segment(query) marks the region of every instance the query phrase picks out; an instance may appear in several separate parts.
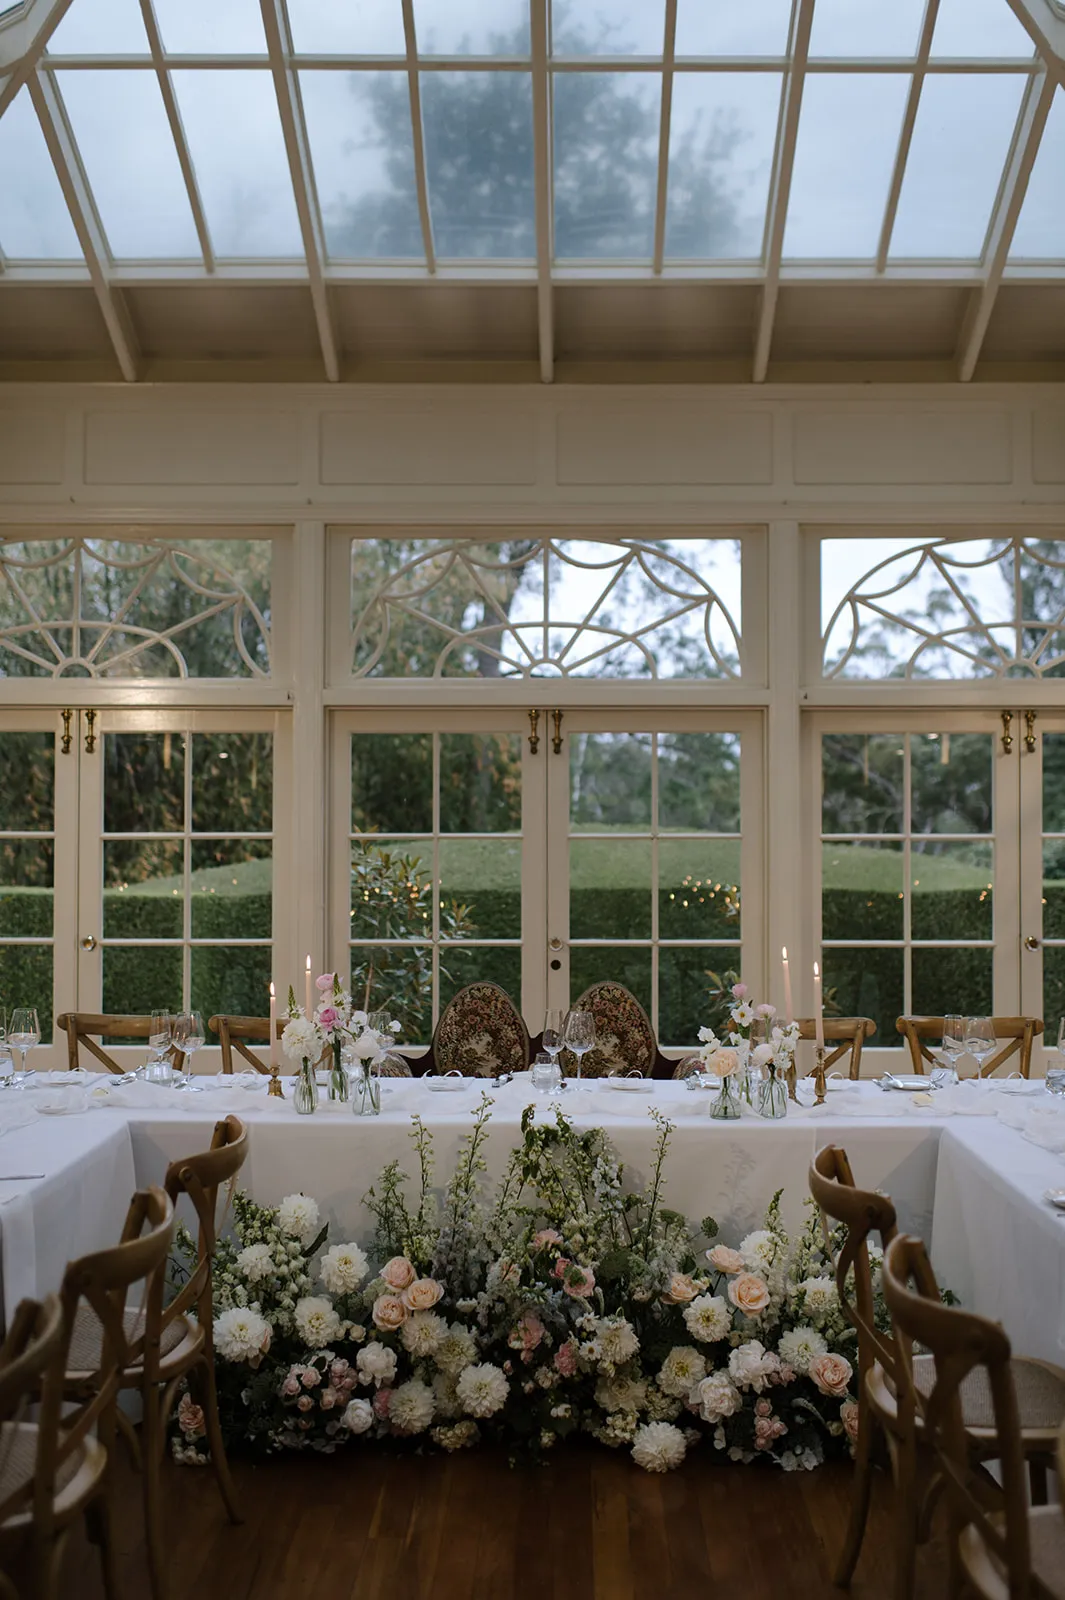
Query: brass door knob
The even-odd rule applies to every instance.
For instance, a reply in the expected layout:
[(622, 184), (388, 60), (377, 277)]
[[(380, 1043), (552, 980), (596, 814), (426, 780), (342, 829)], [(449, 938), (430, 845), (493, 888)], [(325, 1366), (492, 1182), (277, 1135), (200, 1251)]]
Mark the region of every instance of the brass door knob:
[(82, 949), (91, 952), (97, 947), (97, 939), (93, 935), (89, 935), (82, 938), (80, 942)]
[(1030, 952), (1035, 951), (1040, 948), (1040, 939), (1033, 935), (1028, 935), (1024, 941), (1024, 948)]

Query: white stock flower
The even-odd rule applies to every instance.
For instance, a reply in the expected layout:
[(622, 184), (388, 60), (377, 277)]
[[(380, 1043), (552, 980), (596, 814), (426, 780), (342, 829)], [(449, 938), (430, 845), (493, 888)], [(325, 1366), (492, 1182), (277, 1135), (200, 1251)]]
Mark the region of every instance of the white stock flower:
[(456, 1392), (465, 1410), (474, 1417), (487, 1417), (492, 1415), (505, 1405), (508, 1395), (508, 1384), (506, 1376), (499, 1367), (489, 1363), (466, 1366), (456, 1381)]
[(662, 1365), (657, 1380), (659, 1388), (668, 1395), (685, 1399), (690, 1391), (706, 1375), (707, 1365), (705, 1357), (692, 1346), (677, 1346), (672, 1349)]
[(646, 1471), (665, 1472), (674, 1469), (680, 1465), (686, 1455), (687, 1443), (681, 1430), (672, 1424), (664, 1422), (653, 1422), (639, 1426), (635, 1433), (631, 1453), (635, 1463)]
[(356, 1365), (360, 1380), (364, 1384), (374, 1383), (376, 1387), (390, 1383), (396, 1374), (397, 1358), (395, 1351), (374, 1340), (359, 1350), (356, 1359)]
[(742, 1406), (742, 1398), (726, 1372), (720, 1371), (709, 1374), (693, 1387), (690, 1396), (690, 1403), (697, 1406), (702, 1417), (708, 1424), (717, 1424), (724, 1418), (735, 1414)]
[(811, 1326), (800, 1326), (782, 1335), (778, 1343), (778, 1354), (783, 1362), (794, 1368), (796, 1372), (805, 1373), (813, 1357), (826, 1353), (828, 1346), (823, 1336)]
[(731, 1313), (723, 1297), (705, 1294), (696, 1298), (684, 1309), (683, 1316), (685, 1324), (691, 1336), (700, 1342), (714, 1342), (727, 1336), (731, 1329), (732, 1321)]
[(322, 1257), (319, 1268), (319, 1276), (327, 1291), (333, 1294), (344, 1294), (353, 1292), (364, 1279), (368, 1271), (367, 1258), (356, 1243), (335, 1244)]
[(635, 1412), (646, 1407), (647, 1397), (647, 1387), (645, 1381), (623, 1376), (619, 1376), (609, 1379), (600, 1379), (596, 1386), (595, 1393), (596, 1402), (606, 1411), (612, 1413), (622, 1411)]
[(366, 1432), (374, 1425), (374, 1413), (372, 1404), (364, 1399), (353, 1399), (348, 1404), (341, 1419), (341, 1426), (353, 1434), (360, 1434)]
[(765, 1277), (774, 1263), (777, 1251), (777, 1240), (769, 1230), (761, 1229), (748, 1234), (741, 1242), (738, 1248), (748, 1269)]
[(413, 1313), (401, 1327), (400, 1336), (404, 1349), (417, 1358), (423, 1358), (433, 1354), (447, 1335), (448, 1327), (445, 1319), (432, 1311), (419, 1311)]
[(249, 1284), (257, 1284), (272, 1274), (275, 1270), (273, 1255), (269, 1246), (264, 1243), (258, 1243), (247, 1247), (239, 1252), (235, 1261), (236, 1270), (242, 1275)]
[(271, 1324), (253, 1307), (235, 1307), (223, 1312), (214, 1322), (213, 1335), (215, 1349), (224, 1359), (235, 1362), (257, 1361), (269, 1348), (272, 1331)]
[(752, 1340), (741, 1345), (732, 1351), (729, 1358), (729, 1373), (734, 1383), (741, 1388), (750, 1388), (759, 1394), (765, 1388), (771, 1375), (779, 1369), (779, 1360), (777, 1356), (767, 1351), (760, 1341)]
[(638, 1338), (631, 1324), (624, 1318), (616, 1319), (597, 1319), (594, 1336), (599, 1348), (600, 1359), (616, 1366), (630, 1359), (638, 1353), (640, 1347)]
[(719, 1041), (713, 1029), (706, 1026), (701, 1026), (698, 1032), (698, 1038), (701, 1044), (714, 1048), (718, 1047)]
[(808, 1277), (797, 1286), (804, 1297), (803, 1302), (806, 1311), (816, 1322), (831, 1316), (838, 1309), (838, 1295), (835, 1282), (830, 1276)]
[(343, 1334), (343, 1324), (329, 1300), (323, 1296), (307, 1296), (297, 1301), (293, 1314), (296, 1327), (300, 1336), (308, 1346), (319, 1349), (341, 1338)]
[(322, 1047), (322, 1039), (319, 1031), (310, 1020), (302, 1016), (297, 1016), (289, 1021), (282, 1034), (282, 1049), (289, 1059), (296, 1061), (309, 1057), (316, 1059), (320, 1055)]
[(476, 1360), (477, 1346), (474, 1337), (463, 1324), (456, 1322), (451, 1324), (449, 1331), (441, 1340), (434, 1353), (435, 1365), (444, 1373), (455, 1376)]
[(432, 1389), (421, 1380), (413, 1379), (400, 1385), (392, 1391), (388, 1414), (389, 1420), (393, 1428), (405, 1434), (425, 1432), (432, 1420), (435, 1403)]
[(320, 1212), (316, 1201), (312, 1198), (299, 1193), (285, 1197), (282, 1201), (278, 1213), (278, 1225), (283, 1233), (307, 1245), (314, 1237), (319, 1223)]

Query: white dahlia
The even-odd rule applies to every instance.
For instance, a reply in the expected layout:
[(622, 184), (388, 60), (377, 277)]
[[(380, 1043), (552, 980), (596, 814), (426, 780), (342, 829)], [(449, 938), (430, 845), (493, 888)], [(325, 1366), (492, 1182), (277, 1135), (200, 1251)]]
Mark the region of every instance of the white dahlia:
[(781, 1361), (794, 1368), (796, 1372), (804, 1373), (808, 1370), (810, 1362), (815, 1356), (826, 1353), (828, 1348), (826, 1340), (817, 1330), (809, 1326), (800, 1326), (782, 1335), (778, 1343), (778, 1351)]
[(639, 1426), (635, 1433), (631, 1453), (635, 1463), (646, 1471), (665, 1472), (674, 1469), (680, 1465), (686, 1455), (687, 1443), (681, 1430), (672, 1424), (665, 1422), (653, 1422)]
[(806, 1311), (815, 1321), (828, 1318), (838, 1309), (838, 1294), (836, 1284), (833, 1278), (825, 1276), (804, 1279), (798, 1287), (803, 1296), (803, 1304)]
[(235, 1307), (223, 1312), (214, 1322), (213, 1335), (215, 1349), (224, 1359), (235, 1362), (247, 1361), (257, 1365), (262, 1356), (269, 1350), (272, 1333), (271, 1324), (254, 1307)]
[(301, 1194), (294, 1194), (283, 1198), (278, 1214), (278, 1224), (282, 1232), (304, 1244), (308, 1244), (314, 1237), (319, 1224), (319, 1208), (314, 1199)]
[(424, 1432), (432, 1421), (435, 1403), (432, 1389), (422, 1381), (414, 1379), (400, 1385), (392, 1391), (388, 1414), (393, 1429), (404, 1434), (414, 1434)]
[(272, 1274), (276, 1270), (272, 1252), (266, 1243), (258, 1243), (247, 1247), (239, 1252), (235, 1261), (236, 1270), (250, 1284), (257, 1284)]
[(617, 1366), (629, 1360), (637, 1354), (640, 1348), (638, 1336), (630, 1323), (624, 1318), (597, 1319), (594, 1336), (599, 1348), (600, 1359)]
[(488, 1417), (500, 1410), (505, 1404), (508, 1396), (508, 1384), (506, 1376), (499, 1367), (488, 1362), (467, 1366), (459, 1375), (456, 1382), (456, 1393), (466, 1412), (475, 1417)]
[(477, 1346), (474, 1337), (463, 1324), (456, 1322), (451, 1324), (448, 1332), (438, 1345), (434, 1353), (434, 1363), (442, 1372), (455, 1376), (475, 1361), (477, 1354)]
[(423, 1358), (434, 1354), (447, 1334), (448, 1326), (445, 1319), (432, 1311), (419, 1311), (413, 1313), (401, 1327), (400, 1336), (404, 1349), (417, 1358)]
[(298, 1300), (294, 1309), (294, 1321), (300, 1336), (310, 1348), (320, 1349), (343, 1337), (343, 1325), (328, 1298), (321, 1296), (307, 1296)]
[(731, 1330), (733, 1318), (723, 1296), (700, 1295), (684, 1309), (683, 1316), (688, 1332), (699, 1342), (714, 1342), (725, 1338)]
[(356, 1243), (335, 1244), (322, 1257), (319, 1268), (320, 1279), (327, 1291), (332, 1294), (345, 1294), (353, 1292), (363, 1281), (368, 1271), (367, 1258)]
[(739, 1250), (749, 1271), (765, 1276), (771, 1268), (776, 1258), (778, 1247), (777, 1237), (769, 1230), (761, 1229), (748, 1234), (740, 1243)]
[(662, 1365), (657, 1380), (659, 1388), (668, 1395), (685, 1399), (692, 1389), (706, 1374), (707, 1364), (705, 1357), (692, 1346), (677, 1346), (672, 1349)]

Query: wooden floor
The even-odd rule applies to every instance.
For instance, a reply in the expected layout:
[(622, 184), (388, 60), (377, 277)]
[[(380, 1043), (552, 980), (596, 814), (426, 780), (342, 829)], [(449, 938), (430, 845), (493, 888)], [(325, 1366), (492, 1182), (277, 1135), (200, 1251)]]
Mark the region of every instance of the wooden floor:
[[(579, 1445), (557, 1455), (549, 1468), (509, 1469), (504, 1455), (488, 1449), (449, 1457), (394, 1457), (360, 1451), (330, 1459), (310, 1457), (234, 1467), (247, 1521), (237, 1528), (227, 1524), (211, 1474), (167, 1463), (168, 1543), (173, 1552), (170, 1600), (417, 1600), (686, 1600), (726, 1583), (737, 1600), (840, 1597), (829, 1577), (848, 1508), (849, 1467), (839, 1463), (808, 1474), (734, 1466), (695, 1453), (680, 1471), (664, 1476), (643, 1474), (626, 1456)], [(851, 1592), (855, 1600), (888, 1600), (893, 1572), (889, 1486), (879, 1479), (863, 1556)], [(118, 1534), (126, 1600), (149, 1595), (140, 1528), (138, 1479), (124, 1463), (118, 1471), (122, 1506)], [(84, 1600), (102, 1597), (96, 1553), (79, 1531), (68, 1550), (63, 1593)], [(921, 1551), (919, 1593), (938, 1597), (946, 1587), (942, 1542), (935, 1541)]]

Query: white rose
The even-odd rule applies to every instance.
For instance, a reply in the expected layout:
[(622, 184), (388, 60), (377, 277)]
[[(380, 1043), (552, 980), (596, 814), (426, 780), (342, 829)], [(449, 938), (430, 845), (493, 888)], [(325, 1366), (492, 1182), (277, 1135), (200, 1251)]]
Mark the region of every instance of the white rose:
[(664, 1422), (653, 1422), (639, 1426), (635, 1433), (631, 1453), (635, 1463), (646, 1471), (665, 1472), (674, 1469), (682, 1463), (686, 1453), (687, 1443), (681, 1430), (672, 1424)]
[(318, 1205), (313, 1199), (302, 1194), (294, 1194), (284, 1198), (278, 1212), (278, 1225), (283, 1233), (303, 1244), (308, 1244), (313, 1239), (318, 1228), (320, 1215)]
[(405, 1350), (417, 1358), (424, 1358), (435, 1353), (449, 1331), (446, 1319), (431, 1311), (418, 1311), (413, 1313), (400, 1329), (400, 1337)]
[(311, 1347), (319, 1349), (341, 1338), (343, 1333), (343, 1325), (329, 1300), (322, 1296), (310, 1296), (299, 1299), (294, 1309), (294, 1320), (301, 1338)]
[(215, 1350), (224, 1359), (235, 1362), (250, 1362), (254, 1367), (269, 1349), (272, 1335), (271, 1324), (253, 1307), (235, 1307), (223, 1312), (213, 1323), (213, 1337)]
[(659, 1388), (666, 1394), (678, 1398), (686, 1398), (691, 1390), (706, 1375), (707, 1365), (705, 1357), (692, 1346), (679, 1346), (673, 1348), (661, 1367), (657, 1380)]
[(365, 1384), (373, 1383), (377, 1387), (390, 1384), (395, 1376), (397, 1367), (396, 1352), (375, 1340), (364, 1346), (357, 1354), (356, 1363), (360, 1381)]
[(422, 1381), (416, 1379), (405, 1382), (392, 1391), (388, 1414), (389, 1421), (395, 1430), (404, 1434), (414, 1434), (424, 1432), (432, 1421), (435, 1403), (432, 1389)]
[(702, 1417), (709, 1424), (717, 1424), (724, 1418), (734, 1414), (742, 1407), (742, 1398), (725, 1372), (714, 1372), (702, 1379), (691, 1391), (690, 1402), (697, 1406)]
[(344, 1294), (353, 1292), (364, 1279), (368, 1271), (368, 1263), (364, 1254), (356, 1243), (333, 1245), (322, 1257), (319, 1268), (319, 1276), (327, 1291), (333, 1294)]
[(506, 1376), (499, 1367), (489, 1363), (467, 1366), (459, 1375), (456, 1384), (457, 1395), (467, 1413), (477, 1417), (488, 1417), (501, 1409), (506, 1403), (509, 1388)]
[(683, 1317), (689, 1333), (699, 1342), (714, 1342), (727, 1336), (732, 1327), (732, 1317), (724, 1298), (720, 1296), (701, 1295), (684, 1308)]
[(304, 1017), (300, 1016), (289, 1020), (282, 1034), (282, 1048), (284, 1053), (290, 1060), (299, 1061), (309, 1057), (316, 1060), (324, 1047), (324, 1040), (320, 1032), (311, 1021)]
[(373, 1405), (365, 1399), (353, 1399), (348, 1404), (341, 1419), (341, 1426), (353, 1434), (361, 1434), (367, 1431), (373, 1426), (374, 1420)]
[(731, 1352), (729, 1359), (729, 1372), (735, 1384), (740, 1388), (749, 1387), (759, 1394), (764, 1390), (772, 1374), (779, 1370), (779, 1358), (766, 1350), (760, 1341), (754, 1340), (742, 1344)]
[(258, 1243), (241, 1250), (235, 1260), (235, 1268), (246, 1280), (249, 1284), (257, 1284), (275, 1272), (275, 1266), (272, 1253), (269, 1246), (263, 1243)]

